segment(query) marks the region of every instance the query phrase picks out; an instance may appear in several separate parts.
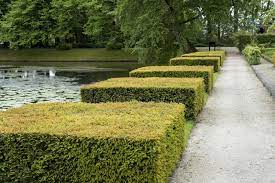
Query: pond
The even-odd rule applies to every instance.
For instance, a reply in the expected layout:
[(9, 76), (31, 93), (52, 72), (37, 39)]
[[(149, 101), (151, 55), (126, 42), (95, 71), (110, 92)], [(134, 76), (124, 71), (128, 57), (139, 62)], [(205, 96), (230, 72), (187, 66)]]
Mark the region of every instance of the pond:
[(80, 101), (80, 87), (83, 85), (100, 81), (115, 77), (128, 77), (129, 71), (138, 67), (137, 63), (107, 63), (109, 62), (102, 63), (76, 62), (64, 63), (60, 62), (48, 63), (43, 62), (38, 64), (29, 62), (27, 63), (22, 63), (18, 62), (13, 64), (1, 62), (0, 65), (0, 110), (4, 110), (15, 107), (21, 106), (25, 104), (47, 102)]

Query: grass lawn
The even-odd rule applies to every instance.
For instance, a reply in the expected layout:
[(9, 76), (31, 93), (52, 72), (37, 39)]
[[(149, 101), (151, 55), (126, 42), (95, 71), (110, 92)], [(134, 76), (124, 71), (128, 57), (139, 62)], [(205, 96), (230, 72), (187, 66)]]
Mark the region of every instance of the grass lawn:
[(272, 56), (275, 52), (275, 48), (266, 48), (268, 49), (264, 49), (263, 54), (263, 56), (268, 58), (270, 62), (272, 60)]
[(134, 55), (128, 52), (121, 50), (111, 50), (103, 49), (99, 48), (101, 49), (75, 49), (63, 51), (64, 50), (48, 49), (28, 49), (18, 50), (0, 49), (0, 61), (45, 61), (50, 62), (59, 61), (66, 61), (70, 62), (71, 61), (108, 61), (112, 62), (113, 61), (136, 61), (137, 57)]
[(184, 145), (185, 149), (186, 148), (188, 144), (189, 138), (191, 134), (193, 127), (194, 129), (195, 123), (194, 121), (186, 121), (185, 126), (185, 132)]

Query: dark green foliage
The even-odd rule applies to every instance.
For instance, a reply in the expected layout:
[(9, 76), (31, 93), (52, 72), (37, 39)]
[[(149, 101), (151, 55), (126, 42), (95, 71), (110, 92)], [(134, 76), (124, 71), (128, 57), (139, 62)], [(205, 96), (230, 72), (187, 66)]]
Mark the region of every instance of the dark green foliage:
[(275, 42), (275, 33), (271, 34), (271, 33), (269, 34), (259, 34), (256, 36), (256, 40), (258, 44), (274, 44)]
[(252, 44), (251, 43), (253, 39), (252, 40), (252, 35), (248, 33), (240, 32), (238, 34), (237, 32), (234, 36), (234, 42), (235, 44), (239, 49), (241, 52), (248, 44)]
[(11, 4), (11, 0), (0, 0), (0, 20), (1, 20), (3, 16), (7, 13), (9, 9), (9, 5)]
[(174, 66), (178, 65), (195, 66), (200, 66), (198, 65), (207, 66), (214, 66), (214, 72), (219, 72), (220, 68), (220, 58), (218, 57), (177, 57), (170, 60), (170, 65), (174, 65)]
[(248, 45), (254, 42), (258, 44), (262, 44), (271, 45), (275, 43), (275, 34), (273, 33), (261, 34), (257, 34), (254, 40), (252, 34), (248, 33), (240, 32), (236, 34), (235, 33), (234, 40), (235, 44), (240, 50), (241, 51)]
[[(111, 182), (127, 182), (140, 183), (144, 182), (161, 183), (166, 183), (177, 163), (181, 155), (184, 145), (185, 128), (184, 109), (183, 105), (173, 104), (134, 103), (114, 104), (70, 104), (45, 104), (26, 107), (1, 113), (0, 128), (0, 179), (2, 183), (17, 182)], [(17, 114), (24, 116), (19, 124), (22, 128), (16, 128), (12, 123), (18, 121)], [(66, 130), (67, 125), (71, 126), (76, 125), (70, 131)], [(82, 131), (84, 133), (86, 128), (90, 129), (87, 134), (76, 133)], [(51, 130), (45, 129), (45, 125), (49, 126)], [(40, 120), (33, 121), (33, 117)], [(103, 130), (99, 133), (97, 130)]]
[(118, 50), (123, 48), (124, 46), (122, 42), (119, 42), (115, 40), (111, 40), (107, 42), (106, 47), (108, 50)]
[(178, 49), (182, 50), (188, 50), (189, 45), (187, 39), (191, 38), (199, 31), (196, 20), (200, 17), (193, 7), (189, 7), (185, 1), (168, 0), (170, 1), (147, 0), (143, 1), (138, 0), (122, 0), (118, 2), (117, 15), (122, 31), (126, 37), (126, 46), (135, 49), (138, 53), (141, 62), (147, 64), (167, 64), (168, 59), (175, 56)]
[(68, 50), (72, 49), (73, 45), (72, 47), (72, 44), (68, 43), (63, 43), (56, 46), (58, 47), (55, 47), (59, 50)]
[(124, 38), (116, 21), (115, 16), (116, 0), (110, 0), (107, 1), (103, 0), (21, 0), (13, 1), (9, 7), (10, 0), (0, 0), (0, 42), (10, 42), (11, 46), (9, 47), (16, 49), (20, 48), (41, 47), (46, 48), (50, 47), (53, 48), (57, 46), (61, 47), (65, 44), (69, 43), (75, 46), (79, 45), (87, 45), (87, 43), (93, 43), (95, 47), (106, 47), (107, 43), (109, 43), (109, 48), (113, 48), (117, 49), (124, 46)]
[(153, 66), (149, 67), (146, 67), (140, 68), (130, 72), (130, 77), (138, 77), (142, 78), (149, 77), (170, 77), (189, 78), (204, 78), (205, 88), (206, 92), (208, 92), (208, 93), (212, 90), (213, 86), (213, 79), (214, 71), (212, 66)]
[(82, 102), (94, 103), (111, 102), (123, 102), (135, 100), (143, 102), (172, 102), (181, 103), (185, 104), (186, 108), (186, 118), (190, 119), (194, 119), (202, 109), (204, 104), (204, 95), (205, 93), (203, 79), (201, 78), (118, 78), (114, 79), (110, 79), (105, 81), (90, 85), (85, 86), (81, 88), (81, 92)]
[(21, 48), (25, 47), (27, 48), (36, 46), (37, 47), (43, 46), (47, 46), (51, 39), (50, 37), (52, 29), (51, 28), (53, 24), (49, 13), (51, 0), (21, 0), (19, 1), (13, 1), (9, 12), (5, 16), (0, 24), (1, 29), (0, 30), (0, 40), (4, 41), (9, 42), (12, 48)]

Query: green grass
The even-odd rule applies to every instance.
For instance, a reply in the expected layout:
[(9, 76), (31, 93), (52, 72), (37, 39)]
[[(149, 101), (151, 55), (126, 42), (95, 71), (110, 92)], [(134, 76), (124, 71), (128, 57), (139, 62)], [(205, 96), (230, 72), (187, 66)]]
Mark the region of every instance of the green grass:
[(269, 59), (270, 62), (272, 60), (272, 56), (275, 52), (275, 48), (266, 48), (268, 49), (264, 49), (263, 54), (264, 57), (268, 57), (266, 58)]
[(218, 73), (214, 73), (214, 80), (213, 78), (214, 84), (217, 80), (219, 75)]
[(186, 121), (184, 129), (184, 136), (185, 134), (184, 141), (184, 148), (186, 148), (188, 144), (189, 139), (192, 132), (192, 130), (195, 126), (195, 122), (191, 120), (187, 120), (189, 121)]
[(59, 61), (66, 61), (70, 62), (73, 61), (137, 61), (137, 57), (129, 52), (122, 50), (111, 50), (103, 49), (99, 48), (101, 49), (76, 49), (61, 51), (63, 50), (49, 49), (30, 49), (16, 50), (0, 49), (0, 61), (46, 61), (50, 62)]

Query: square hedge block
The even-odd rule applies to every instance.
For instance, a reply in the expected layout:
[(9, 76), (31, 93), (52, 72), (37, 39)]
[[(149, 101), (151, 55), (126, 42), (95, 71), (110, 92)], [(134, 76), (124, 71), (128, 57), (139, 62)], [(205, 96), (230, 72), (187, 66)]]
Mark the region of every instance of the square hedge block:
[(214, 72), (219, 72), (220, 68), (220, 58), (218, 57), (177, 57), (170, 60), (170, 65), (173, 66), (185, 65), (186, 66), (213, 66), (214, 68)]
[(1, 182), (134, 182), (138, 183), (143, 182), (151, 182), (162, 183), (167, 182), (178, 162), (182, 153), (184, 145), (184, 127), (185, 123), (184, 114), (184, 105), (177, 104), (157, 103), (144, 103), (133, 102), (129, 103), (112, 103), (98, 104), (76, 103), (55, 103), (28, 105), (20, 108), (7, 110), (9, 111), (0, 112), (0, 174)]
[(137, 77), (141, 78), (150, 77), (168, 77), (187, 78), (202, 78), (204, 79), (205, 89), (208, 93), (212, 90), (213, 86), (214, 74), (213, 66), (147, 66), (149, 67), (145, 67), (134, 70), (130, 72), (130, 77)]
[(194, 119), (202, 109), (204, 104), (204, 100), (205, 90), (203, 78), (171, 78), (151, 77), (149, 78), (115, 78), (93, 84), (84, 86), (81, 88), (81, 92), (82, 102), (92, 103), (113, 102), (126, 102), (136, 100), (134, 101), (147, 102), (165, 102), (170, 103), (172, 102), (185, 104), (186, 108), (186, 118), (190, 119)]

